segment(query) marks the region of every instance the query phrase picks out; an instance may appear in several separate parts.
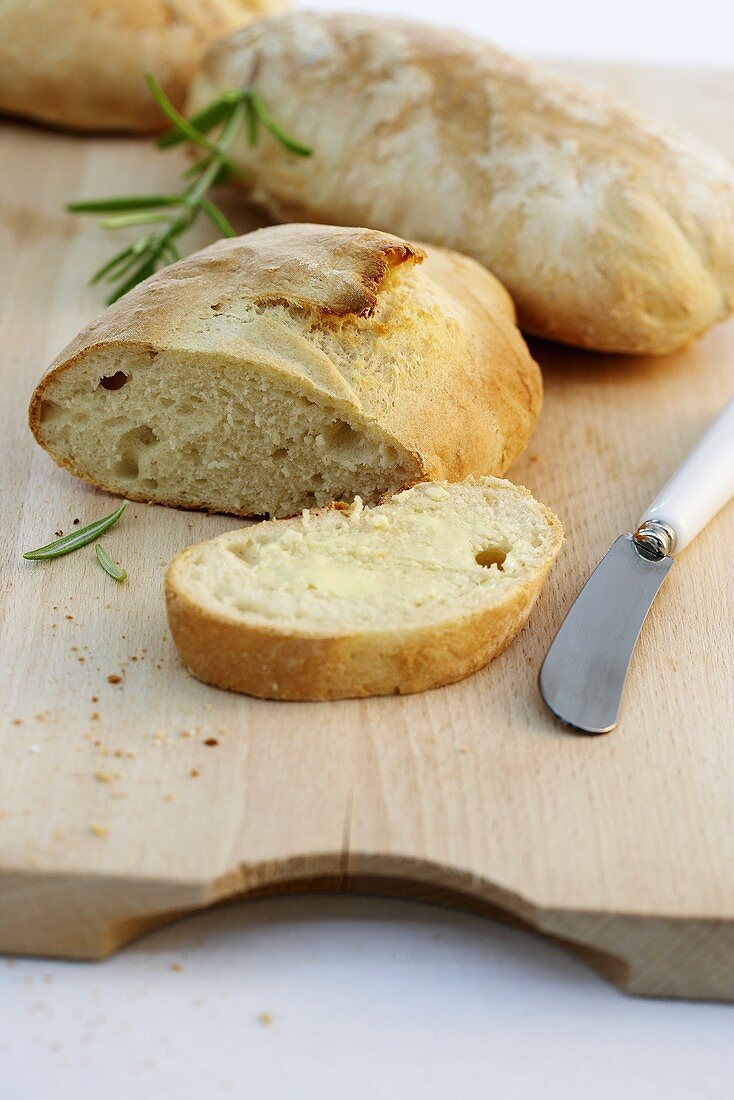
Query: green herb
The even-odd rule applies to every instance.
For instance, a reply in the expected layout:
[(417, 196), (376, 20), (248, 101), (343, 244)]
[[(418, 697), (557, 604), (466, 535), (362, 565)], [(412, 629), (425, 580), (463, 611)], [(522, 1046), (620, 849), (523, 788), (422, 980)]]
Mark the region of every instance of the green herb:
[(97, 560), (105, 572), (117, 582), (123, 582), (127, 577), (127, 571), (117, 563), (112, 560), (100, 543), (98, 543), (95, 548)]
[[(204, 213), (224, 237), (237, 235), (223, 212), (208, 198), (208, 192), (234, 175), (243, 176), (230, 159), (229, 150), (240, 128), (245, 125), (250, 146), (258, 145), (261, 127), (265, 129), (291, 154), (310, 157), (312, 150), (287, 135), (270, 114), (260, 94), (252, 89), (223, 91), (219, 98), (191, 119), (186, 119), (174, 106), (151, 74), (145, 76), (152, 94), (173, 126), (156, 142), (159, 148), (166, 149), (188, 140), (207, 152), (204, 157), (184, 173), (184, 179), (193, 179), (181, 192), (156, 195), (124, 196), (70, 203), (66, 209), (74, 213), (110, 215), (101, 220), (102, 227), (113, 230), (145, 225), (155, 227), (115, 255), (93, 275), (92, 285), (104, 280), (115, 286), (107, 300), (109, 305), (160, 268), (182, 257), (176, 242)], [(220, 127), (217, 141), (207, 137), (216, 127)]]
[(81, 528), (58, 540), (40, 548), (27, 552), (22, 556), (26, 559), (37, 560), (49, 560), (62, 556), (90, 543), (113, 526), (120, 518), (128, 502), (124, 502), (117, 510), (109, 515), (85, 527)]

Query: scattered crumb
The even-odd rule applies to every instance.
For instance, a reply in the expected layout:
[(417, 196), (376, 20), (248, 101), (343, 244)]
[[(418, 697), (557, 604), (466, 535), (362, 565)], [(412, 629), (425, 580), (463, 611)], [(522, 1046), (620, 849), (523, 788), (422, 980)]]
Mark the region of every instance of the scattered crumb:
[(111, 782), (115, 778), (113, 774), (103, 770), (98, 770), (94, 772), (94, 778), (100, 782), (107, 783)]
[(258, 1021), (261, 1026), (266, 1027), (272, 1026), (274, 1022), (274, 1017), (268, 1012), (261, 1012), (257, 1018)]
[(538, 462), (540, 457), (537, 453), (533, 453), (528, 456), (528, 460), (532, 463)]
[(211, 747), (219, 745), (219, 740), (213, 737), (209, 737), (204, 740), (204, 744)]
[(98, 696), (95, 695), (90, 698), (90, 701), (93, 703), (97, 703), (99, 700)]
[(58, 538), (62, 537), (64, 533), (63, 530), (57, 530), (54, 535)]
[[(179, 736), (183, 738), (190, 738), (191, 736), (190, 732), (187, 730), (184, 730), (180, 731)], [(16, 720), (17, 724), (20, 724), (20, 720)]]
[(92, 835), (98, 838), (103, 838), (109, 836), (109, 828), (103, 824), (99, 823), (93, 823), (89, 826), (89, 830)]
[(70, 614), (67, 614), (65, 617), (66, 620), (72, 621), (74, 617)]
[(118, 684), (122, 682), (122, 677), (117, 674), (111, 674), (107, 676), (107, 681), (112, 684)]
[(100, 718), (99, 712), (96, 711), (91, 714), (91, 718), (90, 720), (98, 721)]
[(169, 803), (174, 801), (174, 797), (173, 794), (168, 793), (163, 795), (163, 801)]
[(197, 777), (200, 775), (200, 771), (197, 769), (191, 769), (190, 774), (191, 777)]
[(170, 964), (171, 971), (176, 972), (182, 972), (183, 968), (181, 963), (174, 962)]
[(18, 726), (22, 725), (22, 719), (18, 718), (14, 718), (12, 721), (12, 724)]
[(75, 525), (79, 525), (80, 521), (79, 517), (72, 520), (74, 526)]

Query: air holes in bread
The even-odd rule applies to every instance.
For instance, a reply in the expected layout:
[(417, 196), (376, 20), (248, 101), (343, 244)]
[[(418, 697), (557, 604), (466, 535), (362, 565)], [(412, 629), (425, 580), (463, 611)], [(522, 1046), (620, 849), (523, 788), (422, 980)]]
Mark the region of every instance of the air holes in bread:
[(478, 565), (488, 568), (496, 565), (499, 571), (503, 571), (503, 566), (507, 556), (507, 551), (498, 546), (489, 546), (479, 552), (475, 555), (475, 559)]
[(137, 479), (139, 475), (140, 454), (143, 450), (158, 442), (158, 438), (152, 428), (147, 425), (142, 425), (128, 431), (121, 436), (118, 443), (118, 450), (119, 458), (116, 464), (115, 471), (122, 478)]
[(112, 375), (100, 377), (99, 386), (106, 390), (113, 391), (121, 389), (129, 380), (129, 376), (124, 371), (118, 370)]
[(337, 420), (324, 431), (324, 436), (327, 446), (334, 449), (352, 447), (358, 442), (359, 438), (358, 434), (353, 430), (349, 424), (341, 420)]
[(65, 411), (57, 404), (51, 401), (46, 401), (41, 402), (40, 419), (41, 423), (46, 423), (54, 419)]

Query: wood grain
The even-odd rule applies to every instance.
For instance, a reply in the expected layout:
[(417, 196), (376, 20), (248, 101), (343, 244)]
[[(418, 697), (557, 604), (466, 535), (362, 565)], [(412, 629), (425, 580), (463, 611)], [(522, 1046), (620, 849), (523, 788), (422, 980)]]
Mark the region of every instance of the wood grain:
[[(163, 619), (163, 566), (181, 546), (231, 528), (232, 520), (133, 504), (105, 543), (129, 570), (128, 584), (117, 585), (101, 571), (90, 548), (48, 564), (24, 562), (20, 552), (112, 510), (115, 502), (58, 470), (33, 442), (24, 421), (28, 397), (42, 369), (68, 338), (100, 308), (100, 292), (85, 286), (85, 276), (110, 253), (110, 236), (61, 210), (66, 199), (164, 187), (174, 178), (177, 158), (152, 155), (145, 144), (119, 139), (84, 140), (6, 122), (1, 127), (0, 264), (3, 476), (1, 539), (3, 604), (0, 626), (3, 767), (0, 772), (0, 949), (11, 952), (97, 958), (158, 922), (223, 899), (275, 888), (377, 889), (485, 903), (569, 944), (630, 992), (734, 1000), (734, 655), (732, 651), (734, 508), (728, 508), (679, 559), (653, 609), (634, 658), (621, 727), (607, 738), (585, 739), (569, 735), (546, 714), (535, 687), (540, 660), (574, 594), (616, 533), (629, 527), (734, 389), (734, 325), (721, 326), (687, 352), (659, 361), (601, 357), (537, 343), (546, 383), (546, 407), (528, 452), (511, 473), (563, 517), (569, 539), (527, 629), (491, 667), (461, 684), (419, 696), (322, 704), (277, 704), (228, 695), (191, 680), (178, 663)], [(635, 102), (700, 133), (734, 155), (730, 114), (734, 75), (605, 68), (591, 74)], [(255, 223), (234, 198), (229, 212), (243, 230)]]

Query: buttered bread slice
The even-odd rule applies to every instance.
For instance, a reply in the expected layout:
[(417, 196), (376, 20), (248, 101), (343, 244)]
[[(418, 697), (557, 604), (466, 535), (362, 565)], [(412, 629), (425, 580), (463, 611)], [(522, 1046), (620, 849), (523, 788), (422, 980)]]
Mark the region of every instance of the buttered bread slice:
[(183, 550), (169, 566), (165, 588), (170, 628), (183, 662), (193, 675), (219, 687), (268, 698), (314, 700), (415, 692), (457, 681), (484, 666), (507, 646), (524, 624), (563, 540), (561, 522), (525, 489), (491, 476), (456, 484), (440, 482), (418, 484), (371, 508), (355, 504), (246, 527)]

